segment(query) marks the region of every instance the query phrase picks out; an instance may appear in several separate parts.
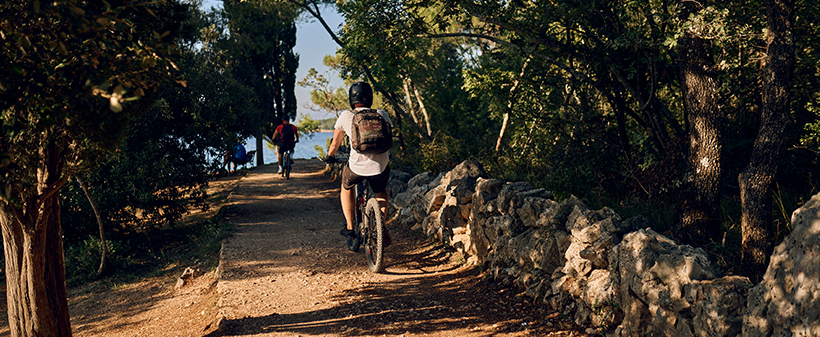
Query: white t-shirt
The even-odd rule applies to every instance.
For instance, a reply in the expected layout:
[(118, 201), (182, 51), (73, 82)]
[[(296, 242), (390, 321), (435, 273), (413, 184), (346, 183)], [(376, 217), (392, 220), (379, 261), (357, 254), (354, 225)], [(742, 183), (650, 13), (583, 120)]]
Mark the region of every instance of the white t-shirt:
[[(389, 153), (377, 154), (361, 154), (351, 148), (350, 155), (348, 163), (352, 172), (360, 176), (374, 176), (379, 174), (385, 170), (389, 162)], [(346, 110), (341, 113), (336, 122), (334, 128), (345, 132), (350, 139), (352, 128), (352, 121), (354, 113), (349, 110)], [(384, 110), (378, 109), (377, 110), (391, 126), (393, 125), (389, 116)], [(355, 110), (368, 109), (366, 108), (358, 108)]]

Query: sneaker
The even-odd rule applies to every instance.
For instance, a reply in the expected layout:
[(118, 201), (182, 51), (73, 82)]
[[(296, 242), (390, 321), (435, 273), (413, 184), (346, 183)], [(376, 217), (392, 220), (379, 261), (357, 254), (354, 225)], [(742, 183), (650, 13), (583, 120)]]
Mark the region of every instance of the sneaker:
[(354, 230), (350, 230), (346, 228), (346, 226), (340, 230), (340, 235), (349, 239), (354, 240), (356, 239), (356, 234)]
[(283, 172), (283, 168), (280, 166), (278, 170), (277, 174), (282, 174)]

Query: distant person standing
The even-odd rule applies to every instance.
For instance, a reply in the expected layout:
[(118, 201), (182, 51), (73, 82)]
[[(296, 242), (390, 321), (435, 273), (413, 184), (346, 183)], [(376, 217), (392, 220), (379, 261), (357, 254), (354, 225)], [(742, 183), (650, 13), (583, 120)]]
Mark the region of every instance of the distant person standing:
[(283, 154), (287, 151), (294, 151), (295, 143), (299, 141), (297, 127), (289, 123), (289, 118), (286, 116), (282, 118), (282, 123), (275, 130), (271, 138), (272, 140), (276, 141), (278, 136), (282, 137), (277, 141), (278, 152), (277, 156), (278, 158), (278, 173), (282, 173), (283, 169)]
[(237, 140), (232, 150), (227, 151), (224, 163), (227, 169), (230, 173), (230, 163), (234, 164), (234, 170), (235, 172), (238, 166), (248, 162), (246, 149), (240, 140)]

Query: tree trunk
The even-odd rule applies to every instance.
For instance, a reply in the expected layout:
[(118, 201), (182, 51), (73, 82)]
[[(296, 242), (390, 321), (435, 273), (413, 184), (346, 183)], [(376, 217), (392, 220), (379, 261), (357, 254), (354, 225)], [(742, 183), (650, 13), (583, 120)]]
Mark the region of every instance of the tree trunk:
[(255, 144), (257, 151), (255, 155), (256, 159), (256, 165), (260, 167), (264, 166), (263, 150), (264, 142), (263, 144), (264, 138), (264, 127), (260, 126), (257, 133), (256, 137), (256, 144)]
[(2, 231), (5, 256), (6, 288), (9, 326), (12, 337), (29, 337), (72, 336), (65, 283), (65, 274), (58, 189), (66, 180), (58, 178), (61, 169), (55, 152), (49, 156), (44, 155), (44, 169), (38, 170), (38, 194), (31, 196), (23, 196), (21, 192), (16, 195), (21, 201), (19, 206), (6, 204), (0, 206), (0, 224)]
[[(721, 158), (723, 145), (722, 132), (724, 118), (719, 108), (719, 92), (714, 60), (711, 54), (709, 41), (694, 35), (688, 30), (678, 41), (680, 72), (684, 106), (689, 120), (689, 138), (688, 171), (689, 180), (679, 222), (675, 224), (674, 235), (683, 243), (701, 245), (708, 243), (710, 239), (717, 239), (719, 228), (720, 181), (722, 174)], [(703, 1), (684, 1), (680, 3), (684, 20), (704, 7)]]
[(613, 111), (615, 114), (618, 127), (618, 132), (621, 145), (626, 161), (632, 163), (632, 152), (626, 125), (627, 124), (625, 112), (628, 108), (625, 101), (620, 96), (610, 95), (606, 95), (609, 101)]
[(776, 175), (778, 162), (784, 147), (784, 134), (790, 122), (790, 90), (792, 84), (795, 60), (794, 49), (791, 36), (795, 18), (795, 0), (766, 0), (767, 24), (767, 53), (763, 70), (762, 113), (761, 124), (749, 164), (739, 176), (739, 183), (741, 191), (742, 215), (741, 219), (742, 233), (742, 263), (745, 275), (760, 276), (764, 272), (774, 244), (772, 229), (772, 184)]
[(104, 271), (107, 263), (108, 253), (107, 241), (106, 241), (103, 222), (97, 207), (86, 185), (82, 179), (75, 175), (75, 178), (86, 196), (91, 206), (98, 224), (99, 231), (100, 235), (101, 245), (101, 258), (99, 267), (97, 273), (98, 276), (102, 274)]
[(409, 80), (405, 77), (402, 82), (403, 82), (403, 86), (405, 94), (407, 105), (407, 111), (412, 118), (416, 123), (420, 123), (414, 111), (412, 98), (408, 85)]
[(505, 111), (501, 129), (499, 134), (495, 148), (495, 151), (497, 154), (500, 150), (506, 130), (508, 126), (509, 121), (509, 117), (513, 106), (517, 88), (521, 80), (525, 74), (526, 69), (531, 59), (531, 54), (526, 60), (523, 65), (509, 93), (508, 98), (507, 106)]
[(419, 92), (415, 86), (412, 80), (413, 79), (409, 79), (411, 88), (412, 88), (414, 92), (421, 111), (425, 119), (426, 126), (426, 130), (428, 135), (432, 135), (431, 125), (429, 116)]

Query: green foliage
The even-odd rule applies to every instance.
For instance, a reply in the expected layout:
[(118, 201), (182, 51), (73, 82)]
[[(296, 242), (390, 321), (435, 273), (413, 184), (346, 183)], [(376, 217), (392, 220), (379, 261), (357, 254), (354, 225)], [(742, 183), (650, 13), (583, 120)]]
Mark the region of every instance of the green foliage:
[(225, 51), (229, 59), (228, 67), (242, 83), (253, 88), (258, 98), (258, 111), (262, 125), (266, 127), (264, 135), (271, 135), (282, 117), (289, 117), (292, 121), (296, 116), (297, 103), (295, 97), (296, 73), (299, 57), (293, 52), (296, 42), (296, 29), (295, 20), (298, 13), (285, 3), (259, 3), (247, 2), (225, 2), (224, 13), (230, 33), (217, 42), (217, 48)]
[[(680, 161), (676, 159), (686, 148), (676, 147), (687, 136), (674, 44), (683, 30), (693, 30), (713, 43), (727, 115), (726, 146), (726, 186), (736, 186), (736, 174), (745, 166), (759, 125), (759, 58), (754, 54), (763, 48), (764, 17), (745, 9), (760, 6), (754, 2), (716, 2), (687, 18), (678, 18), (676, 4), (657, 1), (640, 3), (631, 1), (578, 3), (574, 1), (501, 3), (360, 0), (344, 2), (339, 8), (346, 18), (340, 61), (345, 78), (361, 76), (360, 64), (367, 64), (388, 92), (393, 92), (405, 109), (412, 112), (414, 103), (405, 101), (400, 79), (411, 78), (423, 96), (437, 141), (425, 145), (407, 123), (397, 122), (403, 147), (394, 150), (394, 161), (432, 170), (444, 169), (465, 158), (479, 158), (496, 177), (528, 180), (564, 196), (574, 194), (589, 200), (631, 200), (623, 204), (643, 211), (659, 207), (670, 210), (657, 220), (662, 228), (677, 220), (673, 215), (683, 179)], [(801, 81), (794, 101), (798, 130), (803, 129), (802, 148), (817, 151), (820, 128), (811, 104), (816, 101), (818, 59), (813, 47), (817, 27), (806, 20), (816, 8), (806, 5), (798, 16), (798, 73), (809, 81)], [(816, 174), (802, 168), (814, 167), (817, 155), (793, 150), (783, 161), (784, 177), (802, 177), (816, 187)], [(506, 113), (511, 120), (499, 153), (492, 151)], [(663, 205), (640, 206), (663, 194)], [(668, 164), (669, 172), (663, 176), (661, 168)], [(657, 188), (643, 190), (640, 185), (652, 185)], [(801, 184), (788, 183), (790, 190)], [(523, 71), (526, 59), (532, 60)]]
[[(140, 106), (147, 103), (142, 97), (153, 93), (160, 85), (171, 79), (184, 83), (178, 76), (173, 58), (177, 52), (173, 42), (185, 31), (181, 25), (185, 20), (187, 6), (174, 1), (161, 1), (148, 4), (129, 0), (112, 2), (71, 0), (59, 2), (4, 1), (0, 6), (0, 15), (5, 18), (0, 25), (0, 60), (5, 66), (0, 69), (0, 114), (3, 126), (0, 137), (0, 174), (2, 178), (2, 206), (14, 205), (36, 193), (36, 173), (44, 162), (43, 154), (52, 158), (50, 172), (65, 174), (95, 161), (103, 153), (114, 149), (132, 118), (141, 112)], [(157, 12), (166, 14), (156, 17)]]
[[(210, 176), (222, 166), (222, 154), (238, 138), (247, 138), (256, 131), (251, 122), (256, 119), (252, 106), (253, 90), (234, 79), (229, 71), (221, 71), (215, 67), (214, 54), (186, 51), (179, 66), (189, 83), (187, 88), (168, 86), (159, 89), (151, 106), (131, 124), (124, 141), (115, 154), (104, 157), (95, 169), (89, 173), (87, 180), (106, 223), (115, 228), (120, 236), (139, 231), (154, 230), (168, 223), (175, 223), (192, 208), (201, 206), (205, 196), (204, 189)], [(94, 228), (86, 228), (86, 224), (95, 223), (84, 195), (70, 183), (64, 192), (63, 208), (64, 234), (68, 245), (74, 244)]]
[(330, 118), (326, 119), (323, 119), (317, 120), (318, 125), (318, 129), (323, 130), (333, 130), (335, 126), (336, 120), (336, 118)]
[[(323, 75), (318, 73), (314, 68), (310, 68), (306, 77), (297, 83), (299, 86), (311, 88), (311, 102), (314, 106), (310, 108), (315, 111), (324, 111), (333, 113), (338, 116), (341, 111), (349, 108), (347, 89), (341, 87), (335, 88), (331, 88), (329, 79)], [(328, 60), (326, 56), (325, 63), (327, 64)]]
[[(723, 219), (729, 250), (739, 237), (738, 175), (747, 165), (760, 126), (762, 69), (761, 57), (766, 51), (764, 12), (747, 10), (762, 6), (757, 1), (718, 1), (690, 11), (687, 2), (625, 1), (476, 2), (472, 1), (354, 0), (340, 3), (338, 9), (345, 17), (345, 29), (338, 33), (342, 48), (333, 59), (334, 68), (347, 80), (366, 78), (369, 70), (383, 92), (407, 113), (387, 104), (396, 128), (397, 146), (391, 151), (396, 165), (434, 171), (445, 170), (467, 158), (478, 159), (494, 177), (527, 181), (553, 191), (558, 197), (577, 195), (592, 205), (616, 207), (621, 214), (649, 216), (659, 231), (666, 231), (675, 222), (686, 184), (687, 156), (690, 127), (682, 98), (679, 55), (676, 44), (684, 32), (708, 40), (716, 67), (704, 70), (717, 74), (721, 113), (725, 114), (723, 169)], [(792, 97), (792, 122), (785, 133), (788, 150), (779, 163), (773, 218), (781, 236), (788, 232), (788, 213), (820, 188), (816, 170), (820, 152), (820, 127), (816, 106), (820, 84), (818, 27), (813, 19), (819, 12), (812, 2), (798, 1), (794, 37), (797, 62)], [(329, 107), (344, 93), (341, 88), (328, 88), (326, 78), (314, 73), (305, 81), (315, 88), (315, 104)], [(426, 141), (411, 121), (425, 128), (429, 121), (431, 141)], [(423, 102), (429, 116), (423, 116), (418, 100)]]
[[(806, 123), (803, 130), (804, 132), (800, 139), (800, 145), (808, 149), (816, 152), (820, 152), (820, 119), (816, 119), (811, 122)], [(820, 117), (820, 111), (814, 102), (809, 102), (807, 105), (807, 110), (815, 115), (815, 118)]]
[(207, 259), (204, 263), (209, 270), (213, 270), (217, 268), (219, 263), (219, 254), (223, 240), (231, 236), (233, 229), (232, 224), (217, 217), (194, 225), (191, 231), (187, 236), (185, 247), (180, 249), (183, 259), (190, 260), (198, 260)]
[(68, 286), (76, 286), (102, 278), (110, 282), (126, 282), (146, 276), (154, 275), (167, 268), (168, 264), (199, 264), (210, 270), (215, 269), (218, 265), (222, 240), (228, 238), (233, 229), (230, 224), (222, 220), (218, 218), (210, 219), (180, 227), (166, 228), (152, 236), (141, 236), (139, 240), (134, 237), (124, 241), (116, 241), (108, 240), (108, 265), (105, 273), (101, 276), (95, 275), (99, 266), (101, 253), (101, 242), (98, 237), (89, 236), (76, 244), (66, 247), (65, 257)]
[[(65, 253), (66, 279), (67, 285), (74, 286), (94, 280), (97, 276), (97, 272), (100, 264), (102, 253), (102, 242), (99, 237), (89, 235), (86, 239), (74, 245), (68, 246)], [(122, 242), (118, 241), (107, 240), (107, 270), (122, 271), (126, 270), (132, 262), (132, 256), (126, 254), (135, 251)]]
[(319, 128), (319, 121), (314, 119), (309, 115), (301, 115), (300, 120), (296, 123), (297, 129), (300, 133), (300, 135), (305, 135), (311, 138), (313, 137), (313, 133), (318, 132)]
[[(96, 167), (84, 174), (102, 215), (107, 238), (119, 245), (113, 259), (123, 259), (125, 264), (110, 266), (114, 274), (129, 272), (129, 260), (154, 261), (170, 258), (164, 252), (164, 241), (171, 240), (176, 246), (187, 240), (200, 241), (211, 246), (228, 232), (224, 224), (214, 223), (180, 227), (179, 220), (192, 209), (205, 207), (207, 181), (222, 165), (223, 152), (239, 138), (244, 139), (256, 133), (260, 122), (258, 98), (253, 88), (243, 82), (233, 68), (226, 63), (230, 54), (216, 48), (224, 23), (218, 13), (193, 13), (182, 24), (203, 29), (188, 29), (201, 34), (188, 36), (180, 40), (181, 56), (176, 63), (187, 81), (188, 86), (161, 86), (149, 101), (142, 105), (140, 113), (123, 127), (127, 130), (122, 142), (109, 145), (117, 147), (114, 153), (101, 155)], [(98, 233), (93, 213), (84, 194), (73, 181), (61, 189), (63, 230), (69, 274), (74, 282), (88, 281), (82, 273), (100, 256), (90, 253), (93, 249), (87, 238)], [(181, 237), (165, 238), (168, 230), (182, 231)], [(200, 49), (196, 44), (198, 40), (211, 41)]]

